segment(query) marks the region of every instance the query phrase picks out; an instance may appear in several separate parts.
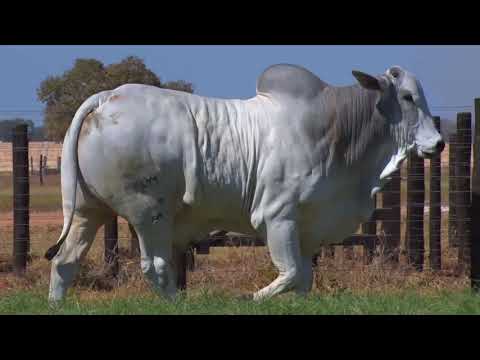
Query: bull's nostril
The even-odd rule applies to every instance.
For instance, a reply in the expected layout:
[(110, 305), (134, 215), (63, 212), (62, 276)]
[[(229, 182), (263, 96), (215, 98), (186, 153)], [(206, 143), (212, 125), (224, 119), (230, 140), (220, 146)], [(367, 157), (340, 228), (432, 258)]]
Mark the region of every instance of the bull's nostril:
[(445, 147), (445, 142), (442, 140), (441, 140), (437, 142), (436, 149), (439, 153), (442, 152)]

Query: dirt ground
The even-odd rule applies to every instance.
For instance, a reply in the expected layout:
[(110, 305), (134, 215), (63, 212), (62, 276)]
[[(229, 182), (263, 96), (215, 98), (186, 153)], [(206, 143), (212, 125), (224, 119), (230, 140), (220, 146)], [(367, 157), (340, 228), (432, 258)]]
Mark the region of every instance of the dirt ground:
[[(439, 272), (425, 271), (417, 272), (407, 265), (405, 254), (401, 253), (401, 265), (392, 265), (383, 255), (380, 247), (371, 265), (363, 265), (363, 248), (355, 246), (352, 258), (346, 257), (341, 247), (337, 247), (333, 258), (321, 257), (315, 271), (314, 291), (323, 294), (334, 294), (347, 291), (361, 294), (374, 292), (396, 292), (409, 289), (421, 293), (429, 293), (440, 290), (462, 290), (469, 287), (469, 278), (455, 272), (456, 251), (445, 249), (443, 256), (443, 270)], [(196, 255), (194, 270), (187, 273), (188, 293), (195, 293), (206, 290), (223, 292), (233, 296), (251, 293), (258, 290), (273, 280), (277, 273), (272, 264), (266, 248), (262, 247), (241, 248), (211, 248), (210, 255)], [(152, 293), (140, 270), (139, 257), (130, 252), (130, 236), (127, 225), (122, 219), (119, 223), (119, 255), (120, 271), (117, 278), (108, 277), (104, 260), (103, 229), (100, 229), (87, 257), (82, 263), (80, 273), (71, 292), (80, 299), (107, 299)], [(50, 263), (42, 257), (47, 248), (56, 242), (62, 227), (61, 212), (41, 214), (37, 217), (32, 216), (30, 257), (26, 274), (18, 278), (12, 272), (11, 254), (13, 233), (12, 226), (1, 225), (0, 240), (0, 295), (24, 289), (37, 290), (46, 295), (48, 290)]]
[[(63, 225), (63, 215), (62, 211), (59, 210), (55, 211), (35, 212), (35, 211), (30, 212), (30, 226), (47, 225)], [(10, 226), (13, 222), (13, 212), (4, 212), (0, 214), (0, 226)], [(119, 224), (128, 223), (122, 218), (118, 219)]]

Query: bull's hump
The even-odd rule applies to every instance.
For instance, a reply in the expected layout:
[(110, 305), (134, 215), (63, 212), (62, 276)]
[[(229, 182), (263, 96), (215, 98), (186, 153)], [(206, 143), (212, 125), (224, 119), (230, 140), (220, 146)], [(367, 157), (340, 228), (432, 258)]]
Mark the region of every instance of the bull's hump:
[(284, 95), (296, 98), (311, 99), (315, 97), (322, 92), (324, 88), (329, 85), (314, 74), (305, 68), (296, 65), (286, 64), (279, 64), (268, 67), (260, 76), (257, 81), (257, 93), (278, 94)]

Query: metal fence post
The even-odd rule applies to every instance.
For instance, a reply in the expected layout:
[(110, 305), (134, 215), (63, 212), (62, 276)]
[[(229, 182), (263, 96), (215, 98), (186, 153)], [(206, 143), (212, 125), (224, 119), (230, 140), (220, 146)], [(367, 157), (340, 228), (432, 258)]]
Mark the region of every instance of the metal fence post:
[(13, 129), (12, 153), (13, 181), (13, 196), (14, 228), (13, 254), (14, 272), (19, 275), (25, 272), (28, 257), (30, 237), (29, 234), (29, 173), (28, 150), (28, 127), (25, 123), (24, 125), (19, 125)]

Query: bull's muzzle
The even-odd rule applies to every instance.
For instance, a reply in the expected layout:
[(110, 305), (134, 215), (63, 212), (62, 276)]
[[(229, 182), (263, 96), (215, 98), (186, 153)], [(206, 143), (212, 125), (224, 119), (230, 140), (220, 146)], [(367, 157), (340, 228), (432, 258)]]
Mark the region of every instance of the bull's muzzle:
[(426, 158), (429, 159), (439, 155), (444, 149), (445, 147), (445, 143), (444, 141), (441, 137), (437, 140), (436, 140), (433, 146), (427, 148), (420, 146), (417, 145), (417, 155), (422, 158)]

